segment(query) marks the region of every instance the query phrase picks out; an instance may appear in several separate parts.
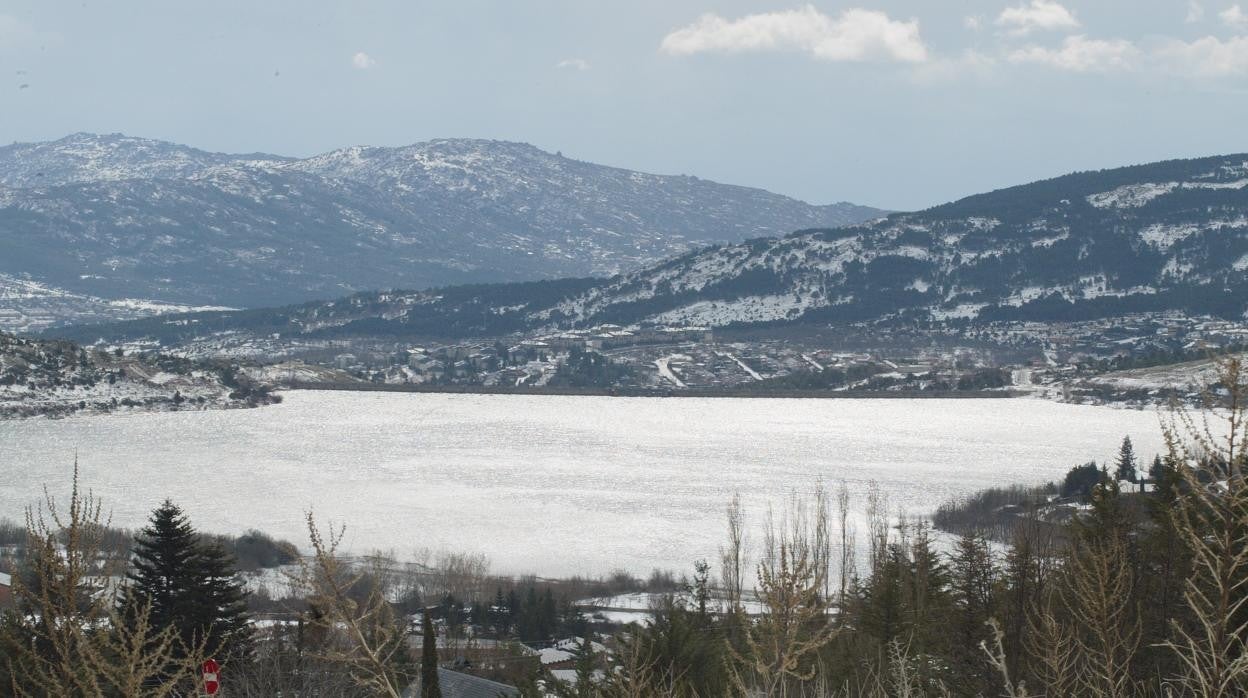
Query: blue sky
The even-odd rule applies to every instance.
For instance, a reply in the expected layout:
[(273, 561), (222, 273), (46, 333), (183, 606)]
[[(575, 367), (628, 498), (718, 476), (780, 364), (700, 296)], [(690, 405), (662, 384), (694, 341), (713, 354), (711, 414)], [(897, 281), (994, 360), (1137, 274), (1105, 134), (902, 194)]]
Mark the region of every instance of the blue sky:
[(99, 1), (0, 0), (0, 142), (54, 139), (75, 131), (117, 132), (171, 140), (213, 150), (307, 155), (353, 144), (398, 145), (439, 137), (481, 137), (526, 141), (571, 157), (652, 172), (681, 173), (768, 189), (818, 203), (846, 200), (898, 209), (919, 208), (970, 194), (1072, 171), (1163, 159), (1248, 151), (1248, 0), (1017, 0), (812, 2), (655, 0), (357, 0), (351, 3), (304, 0)]

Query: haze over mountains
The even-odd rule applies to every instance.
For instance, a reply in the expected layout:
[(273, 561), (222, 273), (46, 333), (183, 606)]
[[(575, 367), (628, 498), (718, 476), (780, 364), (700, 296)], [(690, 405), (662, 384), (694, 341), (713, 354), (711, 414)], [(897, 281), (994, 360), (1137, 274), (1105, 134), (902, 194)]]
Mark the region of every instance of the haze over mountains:
[(204, 333), (203, 327), (305, 336), (482, 336), (613, 324), (730, 326), (766, 323), (884, 321), (955, 323), (1001, 319), (1059, 321), (1168, 310), (1236, 318), (1248, 317), (1248, 154), (1151, 164), (1070, 175), (967, 198), (918, 213), (904, 213), (856, 226), (802, 231), (785, 236), (712, 247), (605, 280), (579, 279), (538, 283), (459, 287), (421, 292), (364, 293), (329, 303), (316, 303), (284, 309), (198, 315), (177, 321), (153, 320), (72, 332), (80, 339), (156, 336), (176, 342)]
[(53, 295), (84, 297), (90, 302), (147, 298), (179, 304), (257, 307), (339, 296), (353, 291), (613, 274), (635, 270), (705, 245), (787, 233), (795, 229), (853, 224), (882, 215), (879, 210), (843, 203), (819, 207), (757, 189), (719, 184), (694, 177), (653, 175), (576, 161), (520, 143), (480, 140), (439, 140), (397, 148), (351, 147), (302, 160), (262, 154), (232, 155), (206, 152), (175, 144), (118, 135), (76, 134), (57, 141), (0, 147), (0, 282), (9, 275), (8, 285), (34, 282)]

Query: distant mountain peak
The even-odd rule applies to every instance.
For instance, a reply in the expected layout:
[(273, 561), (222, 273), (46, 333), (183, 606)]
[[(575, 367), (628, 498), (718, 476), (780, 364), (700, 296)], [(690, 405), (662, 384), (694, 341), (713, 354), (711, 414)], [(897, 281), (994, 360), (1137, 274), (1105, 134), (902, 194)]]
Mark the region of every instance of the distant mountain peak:
[[(982, 194), (919, 212), (898, 213), (839, 228), (808, 226), (798, 232), (725, 243), (695, 250), (608, 278), (459, 286), (431, 290), (360, 293), (339, 300), (204, 318), (227, 331), (327, 337), (495, 337), (512, 333), (533, 335), (599, 326), (767, 326), (798, 323), (844, 326), (862, 324), (942, 331), (970, 324), (995, 334), (1003, 321), (1058, 323), (1150, 313), (1174, 313), (1197, 317), (1248, 319), (1248, 156), (1230, 155), (1074, 174)], [(200, 335), (200, 328), (145, 322), (109, 330), (110, 338), (153, 336), (181, 340)], [(578, 196), (589, 200), (598, 183), (579, 185)], [(700, 193), (700, 183), (685, 181), (682, 197)], [(680, 187), (681, 180), (660, 178), (663, 186)], [(530, 201), (537, 211), (554, 203)]]
[(169, 179), (192, 177), (212, 167), (255, 160), (280, 161), (286, 158), (259, 154), (235, 155), (209, 152), (164, 141), (128, 136), (119, 133), (105, 134), (78, 132), (54, 141), (34, 143), (18, 143), (0, 148), (0, 185), (13, 188), (61, 186), (69, 184), (137, 179)]
[(0, 274), (28, 274), (37, 281), (72, 294), (102, 298), (153, 298), (194, 305), (256, 306), (335, 296), (357, 290), (618, 274), (705, 246), (863, 221), (883, 212), (853, 205), (814, 206), (778, 194), (690, 177), (648, 174), (561, 157), (526, 143), (481, 139), (439, 139), (398, 147), (351, 146), (304, 159), (213, 153), (167, 142), (115, 134), (76, 133), (52, 142), (19, 144), (0, 148), (0, 239), (9, 254), (0, 256)]

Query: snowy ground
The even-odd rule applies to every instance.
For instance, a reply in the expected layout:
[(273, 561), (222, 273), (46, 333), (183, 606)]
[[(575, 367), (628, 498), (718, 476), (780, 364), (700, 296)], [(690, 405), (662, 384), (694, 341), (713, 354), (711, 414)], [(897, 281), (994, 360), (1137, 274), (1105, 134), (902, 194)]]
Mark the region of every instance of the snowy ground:
[(686, 384), (672, 371), (671, 364), (672, 361), (687, 361), (692, 360), (687, 355), (679, 354), (674, 354), (658, 359), (654, 362), (660, 376), (664, 379), (672, 383), (676, 388), (685, 388)]
[(1112, 372), (1090, 379), (1091, 383), (1106, 385), (1124, 390), (1135, 389), (1171, 389), (1199, 391), (1216, 379), (1216, 368), (1210, 360), (1202, 360), (1161, 366)]
[(269, 365), (244, 367), (243, 372), (251, 378), (259, 382), (271, 385), (277, 385), (295, 383), (347, 383), (359, 380), (350, 374), (341, 370), (294, 361)]
[[(603, 612), (628, 613), (649, 615), (650, 611), (660, 605), (664, 599), (664, 595), (650, 592), (637, 592), (602, 598), (592, 598), (580, 600), (575, 603), (578, 607), (597, 609)], [(758, 614), (763, 612), (764, 608), (760, 602), (750, 599), (743, 601), (742, 605), (747, 614)], [(712, 598), (707, 606), (712, 610), (721, 612), (728, 610), (727, 602), (719, 598)]]
[[(0, 420), (7, 418), (40, 415), (63, 416), (70, 413), (127, 412), (173, 409), (189, 410), (216, 409), (237, 406), (238, 402), (229, 398), (229, 389), (223, 386), (214, 377), (197, 373), (189, 376), (178, 376), (170, 374), (155, 374), (145, 378), (128, 376), (111, 384), (106, 381), (101, 381), (92, 386), (65, 386), (57, 388), (41, 387), (33, 391), (24, 385), (0, 386)], [(175, 394), (180, 395), (180, 400), (176, 405), (172, 399)]]

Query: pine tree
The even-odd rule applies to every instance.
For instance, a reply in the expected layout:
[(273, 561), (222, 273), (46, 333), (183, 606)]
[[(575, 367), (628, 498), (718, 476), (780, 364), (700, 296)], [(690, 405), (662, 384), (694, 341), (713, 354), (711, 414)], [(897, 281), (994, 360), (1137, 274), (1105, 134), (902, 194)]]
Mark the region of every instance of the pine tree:
[(183, 621), (190, 616), (191, 592), (191, 569), (196, 556), (197, 535), (180, 508), (167, 500), (151, 515), (148, 526), (141, 530), (136, 538), (132, 569), (127, 575), (135, 601), (146, 600), (151, 602), (151, 622), (155, 627), (177, 626), (185, 642), (191, 643), (190, 633), (182, 634)]
[(1028, 515), (1015, 529), (1012, 542), (1005, 556), (999, 595), (1005, 633), (1004, 645), (1007, 655), (1007, 669), (1018, 679), (1035, 675), (1035, 661), (1023, 661), (1032, 654), (1028, 649), (1038, 640), (1031, 630), (1038, 620), (1037, 613), (1045, 608), (1045, 589), (1048, 570), (1052, 564), (1052, 539), (1045, 531), (1046, 525), (1032, 513)]
[(695, 572), (693, 583), (689, 590), (696, 607), (699, 618), (703, 620), (707, 618), (710, 595), (709, 564), (706, 560), (697, 560), (694, 565)]
[(535, 586), (529, 586), (522, 603), (520, 604), (516, 622), (517, 633), (520, 639), (525, 642), (545, 639), (540, 632), (538, 620), (539, 612), (539, 603)]
[(548, 640), (554, 636), (558, 628), (558, 614), (556, 601), (551, 588), (547, 587), (541, 598), (540, 606), (538, 610), (538, 619), (537, 628), (541, 640)]
[(1176, 470), (1157, 456), (1149, 470), (1149, 478), (1155, 489), (1147, 501), (1147, 514), (1152, 526), (1145, 526), (1138, 536), (1141, 556), (1141, 569), (1139, 577), (1143, 636), (1141, 644), (1142, 663), (1150, 673), (1159, 676), (1178, 675), (1182, 670), (1177, 658), (1164, 644), (1175, 622), (1185, 622), (1182, 597), (1185, 584), (1191, 573), (1190, 553), (1176, 527), (1177, 500), (1180, 495)]
[(156, 628), (174, 627), (184, 650), (203, 645), (205, 653), (225, 663), (249, 657), (252, 644), (251, 630), (246, 615), (246, 593), (234, 570), (234, 563), (220, 545), (203, 542), (179, 507), (167, 500), (152, 513), (148, 526), (137, 535), (131, 571), (127, 575), (130, 586), (121, 602), (123, 617), (135, 618), (140, 607), (150, 603), (150, 623)]
[(1119, 481), (1125, 481), (1133, 483), (1137, 481), (1137, 463), (1132, 443), (1128, 435), (1122, 442), (1116, 464), (1116, 474), (1115, 478)]
[(523, 640), (524, 636), (521, 632), (520, 628), (522, 605), (520, 597), (514, 588), (509, 590), (506, 599), (506, 615), (504, 623), (507, 631), (514, 631)]
[(250, 659), (254, 644), (252, 629), (247, 617), (247, 592), (235, 569), (235, 562), (221, 544), (215, 542), (200, 542), (194, 568), (198, 576), (194, 599), (194, 616), (205, 621), (207, 648), (225, 663)]
[[(723, 669), (729, 644), (726, 629), (711, 615), (704, 619), (675, 597), (664, 597), (654, 609), (651, 622), (637, 628), (621, 639), (621, 650), (615, 655), (627, 663), (630, 658), (645, 669), (631, 679), (642, 684), (624, 695), (718, 696), (732, 695), (727, 674)], [(619, 677), (613, 672), (607, 672), (607, 684)], [(742, 620), (743, 616), (735, 616), (726, 621)], [(622, 695), (616, 692), (603, 695)]]
[(1156, 455), (1148, 471), (1148, 477), (1155, 485), (1166, 475), (1166, 467), (1160, 455)]
[(968, 694), (984, 691), (986, 668), (983, 664), (978, 644), (988, 639), (986, 622), (993, 616), (993, 598), (997, 573), (987, 538), (977, 533), (968, 533), (960, 537), (950, 558), (950, 590), (953, 596), (954, 612), (949, 625), (936, 631), (951, 632), (951, 637), (947, 637), (954, 658), (957, 663), (956, 669), (966, 683)]
[(438, 671), (438, 658), (435, 633), (432, 618), (431, 609), (426, 609), (422, 615), (422, 629), (423, 633), (421, 665), (421, 698), (441, 698), (442, 694), (440, 689)]
[(507, 633), (510, 624), (506, 598), (504, 596), (501, 587), (496, 588), (496, 595), (493, 603), (489, 610), (489, 621), (496, 633), (500, 638)]

